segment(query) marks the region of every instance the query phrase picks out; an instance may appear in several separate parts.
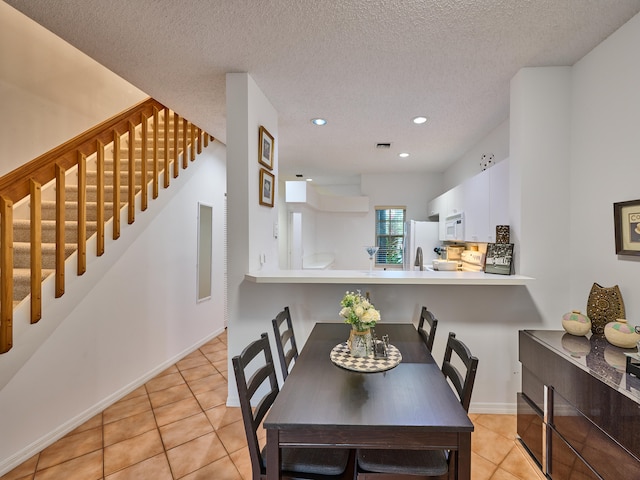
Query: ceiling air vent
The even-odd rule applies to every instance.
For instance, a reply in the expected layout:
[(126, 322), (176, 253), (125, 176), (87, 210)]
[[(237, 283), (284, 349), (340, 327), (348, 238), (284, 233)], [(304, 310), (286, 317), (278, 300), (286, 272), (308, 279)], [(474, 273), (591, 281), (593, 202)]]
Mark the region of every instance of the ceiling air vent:
[(388, 149), (391, 147), (391, 143), (377, 143), (376, 146), (377, 149)]

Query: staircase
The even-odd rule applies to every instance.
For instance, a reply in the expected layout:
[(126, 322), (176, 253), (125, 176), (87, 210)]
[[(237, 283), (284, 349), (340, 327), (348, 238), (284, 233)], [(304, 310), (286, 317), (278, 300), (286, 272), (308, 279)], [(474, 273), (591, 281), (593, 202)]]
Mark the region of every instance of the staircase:
[[(57, 152), (52, 156), (56, 164), (45, 168), (64, 172), (43, 183), (37, 200), (25, 196), (12, 204), (16, 194), (5, 185), (14, 184), (10, 179), (0, 178), (0, 192), (3, 202), (9, 202), (11, 211), (3, 210), (2, 215), (12, 219), (13, 250), (1, 249), (2, 265), (9, 265), (12, 258), (12, 276), (0, 271), (4, 291), (6, 282), (12, 283), (12, 306), (9, 310), (3, 305), (0, 321), (0, 354), (8, 351), (12, 345), (12, 310), (23, 301), (31, 297), (31, 324), (40, 320), (41, 287), (32, 293), (33, 278), (44, 281), (56, 275), (56, 298), (64, 293), (65, 260), (78, 251), (78, 273), (83, 274), (87, 261), (82, 253), (86, 247), (86, 240), (97, 234), (98, 256), (104, 254), (104, 235), (111, 234), (115, 240), (120, 236), (120, 215), (114, 216), (114, 209), (120, 210), (127, 207), (129, 223), (134, 223), (136, 213), (135, 204), (139, 203), (142, 211), (146, 210), (150, 193), (153, 200), (160, 194), (160, 178), (164, 189), (169, 187), (171, 177), (177, 177), (181, 168), (186, 168), (209, 142), (210, 136), (166, 108), (151, 99), (105, 123), (106, 129), (97, 128), (87, 133), (93, 139), (74, 139), (71, 154)], [(10, 238), (3, 232), (0, 247), (11, 244)], [(29, 181), (41, 175), (38, 171), (28, 171)], [(69, 168), (59, 166), (70, 158), (76, 158)], [(32, 238), (36, 239), (35, 261), (32, 257)], [(121, 117), (128, 118), (123, 132)], [(85, 232), (84, 239), (78, 237), (78, 230)], [(64, 208), (57, 206), (62, 197)], [(6, 176), (15, 176), (15, 170)], [(64, 193), (60, 195), (60, 185)]]

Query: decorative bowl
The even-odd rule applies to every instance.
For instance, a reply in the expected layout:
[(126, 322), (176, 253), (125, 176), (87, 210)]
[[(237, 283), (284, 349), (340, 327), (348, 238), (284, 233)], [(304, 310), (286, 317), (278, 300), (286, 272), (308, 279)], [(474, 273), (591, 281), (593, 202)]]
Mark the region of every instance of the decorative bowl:
[(591, 322), (589, 318), (578, 310), (574, 310), (563, 315), (562, 320), (562, 326), (567, 333), (577, 336), (585, 336), (591, 329)]
[(626, 319), (616, 319), (618, 320), (606, 324), (604, 328), (604, 335), (608, 342), (621, 348), (636, 348), (640, 339), (640, 334), (636, 332), (635, 327), (628, 324)]

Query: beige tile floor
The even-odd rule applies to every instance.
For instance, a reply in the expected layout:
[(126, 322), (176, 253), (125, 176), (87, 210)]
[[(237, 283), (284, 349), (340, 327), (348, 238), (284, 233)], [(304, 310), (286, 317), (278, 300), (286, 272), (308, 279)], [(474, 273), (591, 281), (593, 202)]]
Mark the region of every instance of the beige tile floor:
[[(140, 479), (165, 480), (182, 479), (251, 480), (251, 468), (239, 408), (226, 407), (227, 387), (227, 369), (226, 332), (206, 344), (13, 470), (2, 476), (0, 480), (121, 480)], [(476, 429), (472, 436), (472, 480), (537, 480), (542, 478), (515, 439), (516, 423), (514, 415), (488, 415), (471, 414)]]

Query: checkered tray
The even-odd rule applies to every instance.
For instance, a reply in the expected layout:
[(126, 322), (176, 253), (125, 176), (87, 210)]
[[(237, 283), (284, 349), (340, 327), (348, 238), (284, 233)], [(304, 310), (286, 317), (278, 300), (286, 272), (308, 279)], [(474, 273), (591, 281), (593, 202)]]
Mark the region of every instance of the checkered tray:
[(380, 372), (392, 369), (401, 362), (402, 356), (399, 350), (393, 345), (388, 345), (388, 356), (385, 358), (374, 358), (373, 355), (363, 358), (352, 357), (346, 341), (335, 346), (332, 350), (330, 354), (331, 361), (338, 366), (350, 370), (360, 372)]

